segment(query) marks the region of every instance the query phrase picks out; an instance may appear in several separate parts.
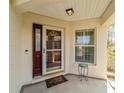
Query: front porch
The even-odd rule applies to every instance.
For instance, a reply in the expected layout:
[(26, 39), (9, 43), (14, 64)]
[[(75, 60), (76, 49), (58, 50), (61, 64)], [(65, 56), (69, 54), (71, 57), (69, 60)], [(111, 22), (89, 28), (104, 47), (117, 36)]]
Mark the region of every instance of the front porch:
[[(22, 93), (113, 93), (113, 90), (106, 80), (107, 78), (107, 57), (106, 53), (107, 49), (107, 30), (110, 25), (114, 24), (114, 15), (115, 17), (114, 8), (114, 0), (109, 0), (103, 1), (95, 0), (96, 2), (89, 0), (68, 0), (71, 2), (67, 2), (67, 0), (52, 0), (52, 2), (49, 0), (22, 0), (24, 1), (18, 0), (13, 1), (10, 5), (10, 87), (10, 93), (20, 93), (20, 89)], [(46, 88), (44, 80), (60, 75), (65, 75), (69, 81), (51, 88)], [(85, 80), (81, 81), (76, 75), (79, 75), (78, 69), (79, 63), (88, 64), (88, 71), (89, 69), (88, 77), (94, 77), (98, 79), (91, 78), (86, 82)], [(72, 6), (74, 15), (71, 16), (66, 14), (66, 10)], [(84, 7), (85, 3), (88, 5)], [(73, 75), (67, 75), (69, 74), (75, 74)], [(94, 9), (94, 11), (90, 10)]]
[(39, 82), (39, 83), (27, 85), (22, 88), (21, 93), (114, 93), (114, 91), (112, 87), (110, 85), (106, 80), (91, 78), (88, 79), (88, 81), (85, 81), (84, 78), (81, 82), (78, 76), (77, 75), (73, 75), (69, 74), (64, 76), (69, 80), (67, 82), (60, 84), (56, 86), (50, 87), (52, 88), (47, 88), (46, 85), (45, 81)]

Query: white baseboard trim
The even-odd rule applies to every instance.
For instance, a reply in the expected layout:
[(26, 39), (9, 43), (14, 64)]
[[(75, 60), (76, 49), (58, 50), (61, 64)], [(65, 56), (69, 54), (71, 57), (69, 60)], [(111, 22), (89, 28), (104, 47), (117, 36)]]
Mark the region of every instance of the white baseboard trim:
[[(88, 78), (98, 79), (103, 80), (108, 80), (106, 78), (96, 77), (92, 76), (88, 76)], [(79, 74), (69, 73), (65, 75), (74, 75), (79, 76)]]

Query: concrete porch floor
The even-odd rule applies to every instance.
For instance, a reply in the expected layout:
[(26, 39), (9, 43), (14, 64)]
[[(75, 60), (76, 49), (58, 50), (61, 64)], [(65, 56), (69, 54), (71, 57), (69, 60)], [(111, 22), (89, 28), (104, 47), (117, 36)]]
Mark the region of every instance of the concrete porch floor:
[(24, 87), (21, 93), (114, 93), (114, 91), (112, 87), (110, 85), (106, 80), (102, 80), (90, 78), (89, 77), (88, 81), (85, 81), (84, 78), (81, 82), (78, 76), (74, 75), (67, 75), (65, 76), (68, 80), (68, 81), (64, 83), (54, 86), (50, 88), (48, 88), (47, 89), (46, 84), (44, 80), (43, 82), (32, 85), (26, 86)]

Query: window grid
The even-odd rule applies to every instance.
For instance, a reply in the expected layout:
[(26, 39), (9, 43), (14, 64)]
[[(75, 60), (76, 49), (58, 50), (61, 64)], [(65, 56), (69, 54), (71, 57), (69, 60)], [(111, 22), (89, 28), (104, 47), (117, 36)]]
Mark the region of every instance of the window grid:
[(77, 30), (75, 33), (76, 38), (75, 39), (75, 58), (76, 62), (79, 62), (92, 63), (94, 64), (94, 57), (95, 51), (95, 47), (94, 40), (95, 42), (94, 38), (95, 34), (94, 36), (95, 32), (95, 29), (86, 29), (82, 30)]

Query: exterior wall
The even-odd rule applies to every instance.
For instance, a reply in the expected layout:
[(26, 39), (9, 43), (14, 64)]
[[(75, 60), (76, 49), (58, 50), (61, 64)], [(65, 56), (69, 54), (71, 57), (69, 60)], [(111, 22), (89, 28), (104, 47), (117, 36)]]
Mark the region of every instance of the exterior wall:
[[(64, 53), (65, 57), (64, 55), (65, 59), (65, 72), (63, 73), (68, 73), (69, 69), (69, 56), (66, 55), (69, 55), (69, 44), (70, 40), (69, 42), (70, 37), (68, 37), (69, 32), (68, 34), (69, 29), (68, 22), (64, 21), (51, 18), (39, 15), (38, 15), (31, 13), (25, 13), (24, 16), (23, 26), (22, 41), (21, 39), (22, 43), (22, 59), (21, 57), (22, 61), (23, 73), (22, 78), (23, 76), (23, 82), (25, 83), (30, 82), (28, 83), (32, 82), (33, 78), (32, 77), (32, 62), (33, 64), (32, 57), (32, 23), (42, 24), (54, 26), (63, 28), (64, 30), (64, 34), (65, 40), (64, 38), (65, 43), (64, 46), (65, 46), (64, 50), (66, 51)], [(26, 50), (24, 49), (28, 49), (30, 51), (27, 53), (23, 52)], [(45, 78), (44, 76), (43, 78)]]
[(10, 93), (19, 93), (21, 85), (21, 80), (22, 82), (21, 78), (22, 74), (21, 73), (22, 68), (21, 65), (20, 51), (21, 47), (19, 46), (21, 46), (20, 41), (21, 43), (21, 35), (20, 35), (22, 27), (21, 26), (21, 22), (22, 20), (20, 15), (14, 12), (13, 8), (10, 6), (10, 28), (9, 43), (10, 44), (9, 47), (10, 52), (9, 50), (10, 60), (9, 58), (10, 64), (10, 69), (9, 67), (10, 73)]
[[(55, 19), (43, 16), (38, 15), (31, 13), (25, 13), (24, 16), (23, 28), (22, 41), (22, 59), (21, 57), (23, 64), (23, 81), (26, 82), (31, 82), (33, 80), (32, 77), (32, 23), (44, 24), (54, 26), (61, 27), (65, 29), (65, 73), (69, 73), (78, 74), (78, 65), (75, 61), (75, 55), (74, 51), (75, 49), (74, 45), (75, 35), (75, 29), (84, 28), (84, 29), (89, 28), (97, 28), (97, 39), (96, 47), (97, 48), (96, 63), (98, 64), (94, 65), (90, 65), (89, 68), (89, 76), (100, 78), (101, 78), (105, 79), (106, 77), (106, 42), (107, 39), (106, 38), (107, 35), (106, 34), (103, 30), (102, 32), (102, 26), (100, 24), (100, 20), (98, 19), (94, 19), (79, 21), (75, 21), (70, 23), (65, 21)], [(24, 53), (24, 50), (27, 49), (29, 50), (29, 53), (27, 54)]]
[(96, 38), (95, 36), (96, 40), (95, 40), (96, 42), (96, 52), (97, 50), (96, 57), (96, 61), (95, 59), (96, 65), (89, 65), (89, 76), (94, 77), (105, 79), (106, 79), (106, 51), (105, 53), (106, 49), (106, 39), (107, 41), (106, 37), (107, 35), (105, 31), (102, 31), (102, 26), (100, 24), (100, 19), (91, 19), (89, 20), (85, 20), (81, 21), (71, 22), (71, 25), (70, 23), (71, 30), (69, 36), (71, 41), (70, 44), (70, 49), (73, 51), (70, 51), (70, 73), (77, 74), (78, 74), (78, 65), (75, 61), (75, 30), (78, 29), (96, 28), (97, 32), (96, 30)]
[[(17, 15), (11, 7), (10, 9), (10, 87), (10, 93), (19, 93), (20, 86), (27, 83), (32, 83), (33, 78), (32, 77), (32, 34), (32, 23), (35, 23), (48, 25), (55, 26), (59, 27), (64, 28), (65, 32), (65, 49), (64, 47), (65, 53), (64, 51), (65, 57), (65, 70), (64, 74), (67, 73), (79, 74), (78, 73), (77, 64), (75, 61), (75, 54), (74, 52), (75, 48), (74, 44), (75, 36), (75, 30), (80, 28), (84, 29), (89, 28), (97, 28), (97, 34), (96, 32), (97, 37), (96, 42), (97, 40), (96, 46), (97, 48), (96, 65), (90, 65), (89, 68), (89, 76), (94, 77), (101, 78), (105, 79), (106, 77), (106, 45), (107, 39), (106, 26), (105, 24), (109, 24), (110, 21), (105, 21), (107, 22), (101, 26), (100, 19), (91, 19), (87, 20), (77, 21), (68, 22), (39, 15), (31, 13), (24, 13), (23, 15), (23, 19), (21, 19), (21, 17)], [(47, 76), (40, 79), (42, 80), (52, 76)], [(25, 49), (27, 49), (30, 51), (27, 53), (25, 53)], [(23, 20), (23, 24), (21, 27), (21, 22)]]

